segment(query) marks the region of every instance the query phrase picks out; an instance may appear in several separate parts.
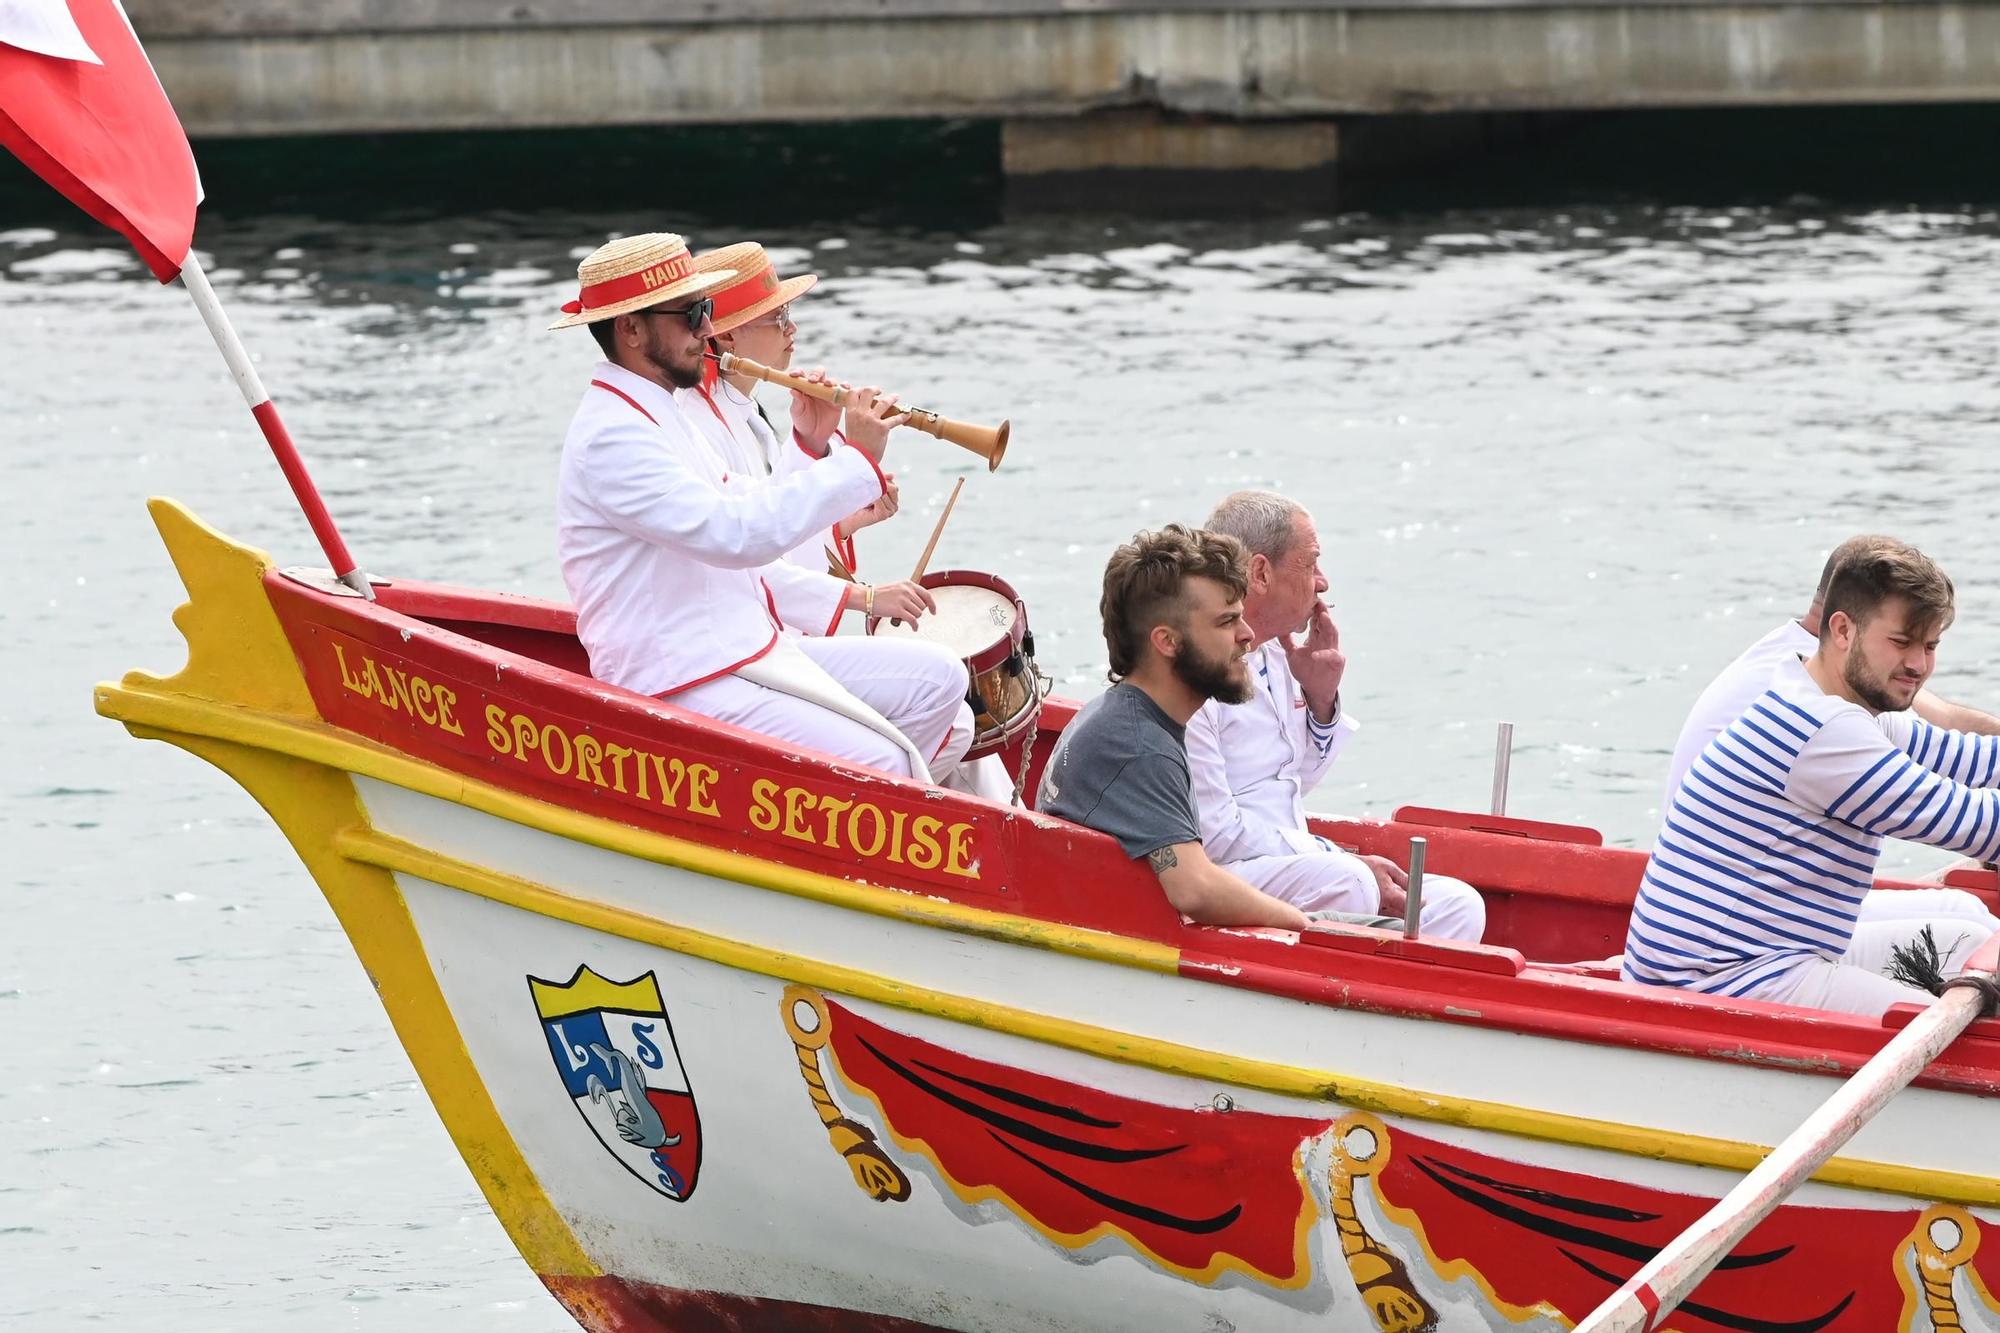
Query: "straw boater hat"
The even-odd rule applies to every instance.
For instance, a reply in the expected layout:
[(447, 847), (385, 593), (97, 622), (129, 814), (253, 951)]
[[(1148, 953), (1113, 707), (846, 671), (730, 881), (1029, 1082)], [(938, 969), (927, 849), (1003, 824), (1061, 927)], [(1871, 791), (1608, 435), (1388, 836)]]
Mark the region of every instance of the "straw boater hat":
[(564, 316), (548, 327), (552, 330), (592, 323), (680, 298), (707, 295), (729, 284), (737, 275), (732, 269), (714, 266), (699, 272), (682, 236), (666, 233), (650, 233), (617, 239), (600, 247), (579, 263), (579, 297), (563, 304)]
[(809, 291), (818, 281), (813, 273), (781, 280), (764, 248), (756, 242), (742, 242), (700, 254), (694, 261), (697, 272), (731, 273), (734, 281), (714, 293), (713, 327), (717, 334), (727, 333), (759, 318)]

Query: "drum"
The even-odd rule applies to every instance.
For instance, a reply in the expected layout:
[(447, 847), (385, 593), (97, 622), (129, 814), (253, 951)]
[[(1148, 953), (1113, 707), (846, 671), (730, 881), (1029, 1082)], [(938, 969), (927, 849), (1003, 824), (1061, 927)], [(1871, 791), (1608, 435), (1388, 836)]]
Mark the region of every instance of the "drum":
[(934, 595), (938, 609), (914, 624), (872, 620), (867, 632), (880, 636), (905, 636), (936, 644), (966, 661), (971, 683), (968, 699), (974, 710), (975, 734), (966, 758), (974, 758), (1003, 749), (1037, 722), (1042, 696), (1025, 605), (1009, 584), (995, 576), (973, 571), (951, 570), (927, 573), (919, 582)]

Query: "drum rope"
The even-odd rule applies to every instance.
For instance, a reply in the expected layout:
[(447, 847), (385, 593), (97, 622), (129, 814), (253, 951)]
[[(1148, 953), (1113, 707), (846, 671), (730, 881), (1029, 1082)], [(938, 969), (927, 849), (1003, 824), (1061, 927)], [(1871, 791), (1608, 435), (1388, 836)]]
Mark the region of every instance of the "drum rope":
[[(1013, 788), (1012, 806), (1023, 807), (1023, 792), (1032, 768), (1032, 759), (1040, 728), (1038, 721), (1029, 726), (1023, 744), (1020, 761)], [(1053, 688), (1053, 680), (1043, 672), (1030, 656), (1028, 661), (1035, 678), (1036, 712), (1039, 717), (1040, 704)]]
[(1014, 783), (1011, 804), (1016, 807), (1023, 807), (1023, 792), (1031, 769), (1033, 752), (1039, 732), (1039, 724), (1030, 727), (1024, 740), (1019, 767)]

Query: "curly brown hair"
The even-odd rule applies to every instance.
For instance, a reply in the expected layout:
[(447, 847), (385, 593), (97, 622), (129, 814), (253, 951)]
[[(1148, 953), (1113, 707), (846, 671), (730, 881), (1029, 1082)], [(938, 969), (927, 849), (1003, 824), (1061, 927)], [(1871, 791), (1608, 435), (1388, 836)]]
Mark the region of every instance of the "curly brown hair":
[(1234, 537), (1172, 523), (1160, 531), (1143, 531), (1115, 551), (1106, 566), (1100, 605), (1103, 632), (1109, 656), (1109, 678), (1114, 684), (1132, 673), (1153, 627), (1166, 623), (1182, 628), (1188, 608), (1187, 580), (1201, 576), (1222, 584), (1239, 601), (1247, 590), (1247, 558), (1241, 544)]

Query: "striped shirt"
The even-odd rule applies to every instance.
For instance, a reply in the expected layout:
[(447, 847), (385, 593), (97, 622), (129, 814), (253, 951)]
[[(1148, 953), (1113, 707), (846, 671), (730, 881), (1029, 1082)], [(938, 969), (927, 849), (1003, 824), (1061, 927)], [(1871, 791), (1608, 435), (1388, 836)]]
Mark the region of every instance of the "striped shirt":
[(1766, 691), (1700, 752), (1674, 793), (1634, 904), (1622, 973), (1629, 980), (1734, 996), (1757, 996), (1810, 958), (1839, 959), (1852, 940), (1859, 904), (1871, 886), (1882, 840), (1891, 836), (1988, 859), (2000, 850), (2000, 739), (1936, 729), (1910, 713), (1875, 714), (1819, 689), (1796, 656), (1778, 666)]

